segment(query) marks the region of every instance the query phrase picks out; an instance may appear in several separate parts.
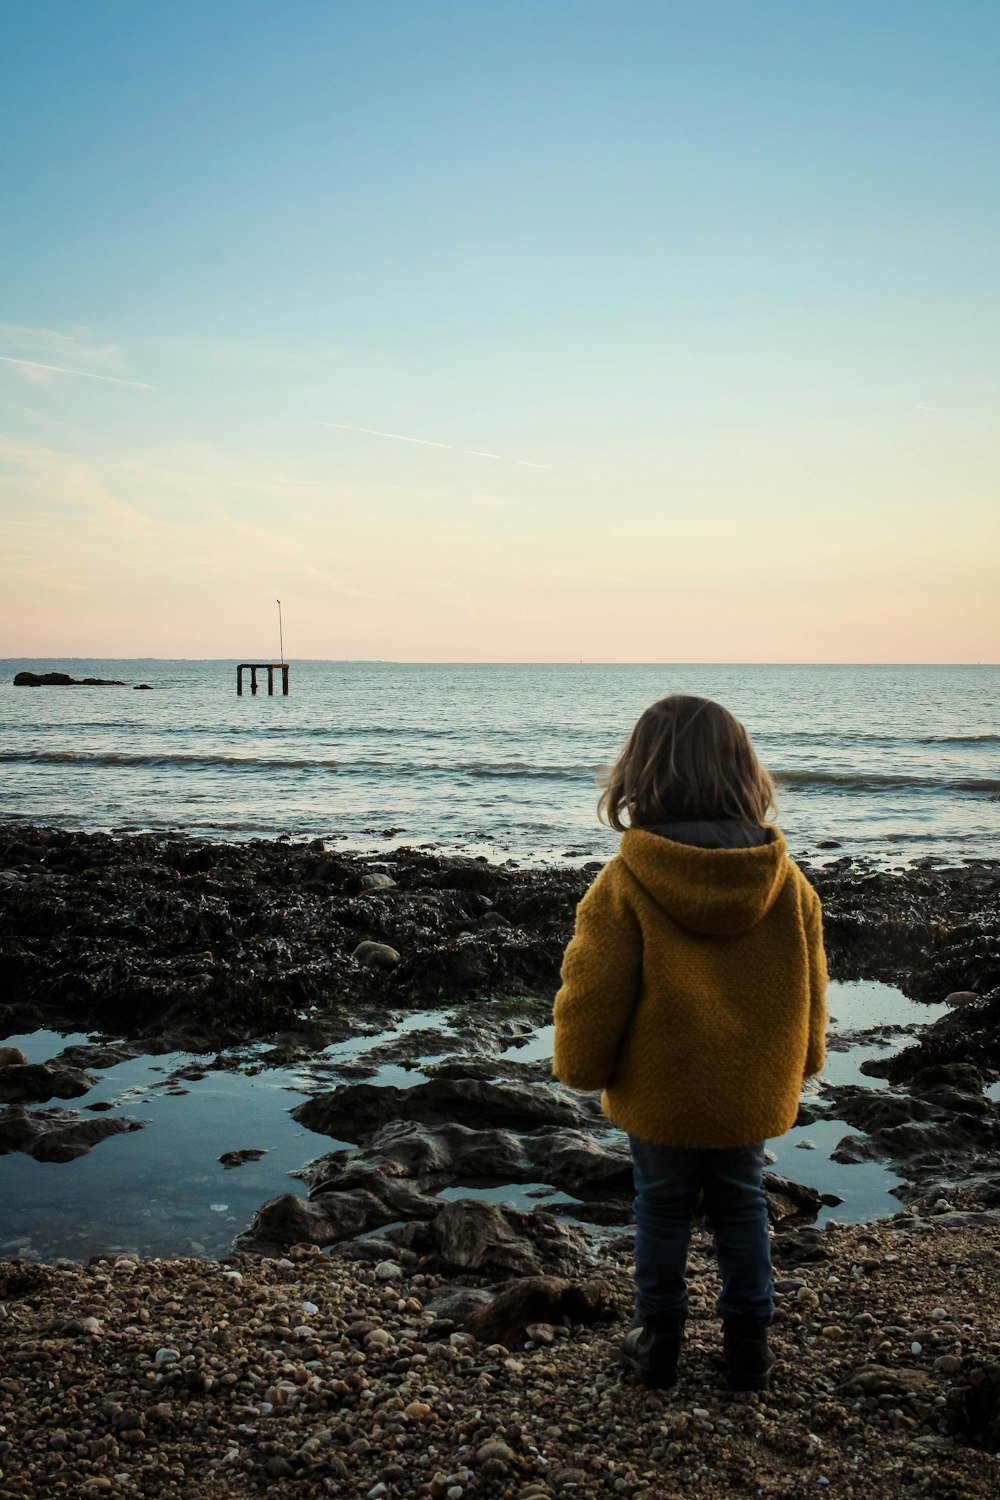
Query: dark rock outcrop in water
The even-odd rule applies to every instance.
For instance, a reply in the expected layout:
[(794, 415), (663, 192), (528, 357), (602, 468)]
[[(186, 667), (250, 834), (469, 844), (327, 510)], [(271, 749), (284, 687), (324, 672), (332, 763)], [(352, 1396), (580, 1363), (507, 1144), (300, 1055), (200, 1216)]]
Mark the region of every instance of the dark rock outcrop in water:
[(113, 1135), (141, 1129), (143, 1122), (124, 1116), (82, 1120), (76, 1112), (56, 1107), (31, 1111), (16, 1107), (0, 1110), (0, 1155), (12, 1152), (24, 1152), (40, 1162), (64, 1163), (86, 1154), (95, 1144)]
[(67, 674), (58, 672), (38, 674), (23, 670), (14, 676), (14, 685), (34, 687), (45, 686), (95, 686), (112, 685), (123, 686), (127, 684), (119, 680), (109, 680), (93, 678), (75, 679)]
[(40, 1063), (14, 1063), (0, 1067), (0, 1102), (44, 1102), (53, 1098), (67, 1099), (85, 1095), (96, 1081), (94, 1076), (82, 1070), (71, 1066)]

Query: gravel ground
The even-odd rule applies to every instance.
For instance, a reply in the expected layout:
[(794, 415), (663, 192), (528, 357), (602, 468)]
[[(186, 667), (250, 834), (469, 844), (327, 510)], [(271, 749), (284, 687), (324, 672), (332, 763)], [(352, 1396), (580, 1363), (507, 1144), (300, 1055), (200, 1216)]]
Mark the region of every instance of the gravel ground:
[(770, 1393), (740, 1397), (724, 1393), (716, 1364), (721, 1337), (712, 1309), (716, 1282), (708, 1242), (696, 1235), (691, 1262), (693, 1303), (681, 1381), (673, 1392), (651, 1394), (622, 1380), (615, 1359), (631, 1295), (628, 1240), (596, 1238), (579, 1275), (605, 1277), (620, 1300), (621, 1320), (587, 1327), (533, 1325), (531, 1341), (482, 1347), (467, 1332), (442, 1332), (428, 1303), (455, 1286), (422, 1269), (412, 1253), (371, 1265), (302, 1245), (282, 1259), (139, 1261), (129, 1258), (50, 1266), (13, 1262), (0, 1266), (0, 1497), (187, 1496), (409, 1497), (680, 1496), (934, 1496), (949, 1500), (994, 1496), (1000, 1486), (1000, 1424), (1000, 1226), (957, 1213), (958, 1227), (906, 1218), (874, 1225), (836, 1226), (777, 1255), (779, 1306), (771, 1338), (778, 1360)]

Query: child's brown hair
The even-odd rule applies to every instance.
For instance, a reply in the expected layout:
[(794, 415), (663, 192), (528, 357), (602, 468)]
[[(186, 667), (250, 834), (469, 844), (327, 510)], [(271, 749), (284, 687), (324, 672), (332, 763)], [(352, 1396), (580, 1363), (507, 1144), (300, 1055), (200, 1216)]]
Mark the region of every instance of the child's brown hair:
[(761, 765), (744, 726), (724, 707), (708, 699), (677, 693), (658, 700), (641, 715), (610, 772), (598, 805), (599, 816), (619, 831), (629, 826), (642, 828), (680, 821), (745, 819), (761, 825), (774, 807), (774, 787), (771, 778)]

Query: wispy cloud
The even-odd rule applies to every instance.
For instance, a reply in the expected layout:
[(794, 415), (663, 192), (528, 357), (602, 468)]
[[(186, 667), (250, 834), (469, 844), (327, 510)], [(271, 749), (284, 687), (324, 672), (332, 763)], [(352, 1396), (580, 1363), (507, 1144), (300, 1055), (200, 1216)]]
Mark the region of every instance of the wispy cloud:
[(0, 362), (11, 364), (28, 370), (68, 375), (149, 390), (154, 389), (148, 383), (76, 369), (10, 356), (0, 355)]
[(507, 461), (525, 467), (548, 470), (552, 466), (521, 460), (504, 460), (502, 455), (482, 450), (470, 450), (458, 445), (354, 425), (327, 421), (322, 421), (320, 425), (331, 428), (362, 433), (368, 435), (395, 441), (448, 450), (499, 461)]
[(117, 345), (95, 343), (92, 330), (81, 326), (68, 333), (52, 329), (18, 324), (0, 323), (0, 342), (17, 354), (27, 358), (37, 358), (60, 364), (96, 366), (113, 369), (121, 366), (121, 351)]

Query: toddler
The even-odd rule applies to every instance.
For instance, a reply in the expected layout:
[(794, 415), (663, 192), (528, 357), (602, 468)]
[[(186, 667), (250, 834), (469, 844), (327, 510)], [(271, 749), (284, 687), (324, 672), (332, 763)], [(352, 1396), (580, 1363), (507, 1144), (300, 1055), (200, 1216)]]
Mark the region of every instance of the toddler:
[(685, 1274), (693, 1213), (700, 1204), (714, 1235), (721, 1281), (717, 1310), (723, 1321), (723, 1361), (731, 1389), (766, 1389), (771, 1363), (766, 1330), (774, 1310), (767, 1211), (762, 1182), (765, 1138), (782, 1134), (794, 1124), (803, 1081), (824, 1065), (826, 971), (819, 898), (787, 853), (784, 836), (767, 818), (773, 807), (773, 786), (741, 724), (722, 706), (702, 698), (672, 693), (643, 712), (608, 777), (598, 812), (623, 835), (619, 854), (607, 864), (580, 903), (555, 1002), (554, 1073), (568, 1087), (601, 1090), (604, 1113), (629, 1135), (635, 1184), (635, 1320), (621, 1347), (622, 1362), (645, 1385), (664, 1388), (675, 1382), (687, 1310)]

